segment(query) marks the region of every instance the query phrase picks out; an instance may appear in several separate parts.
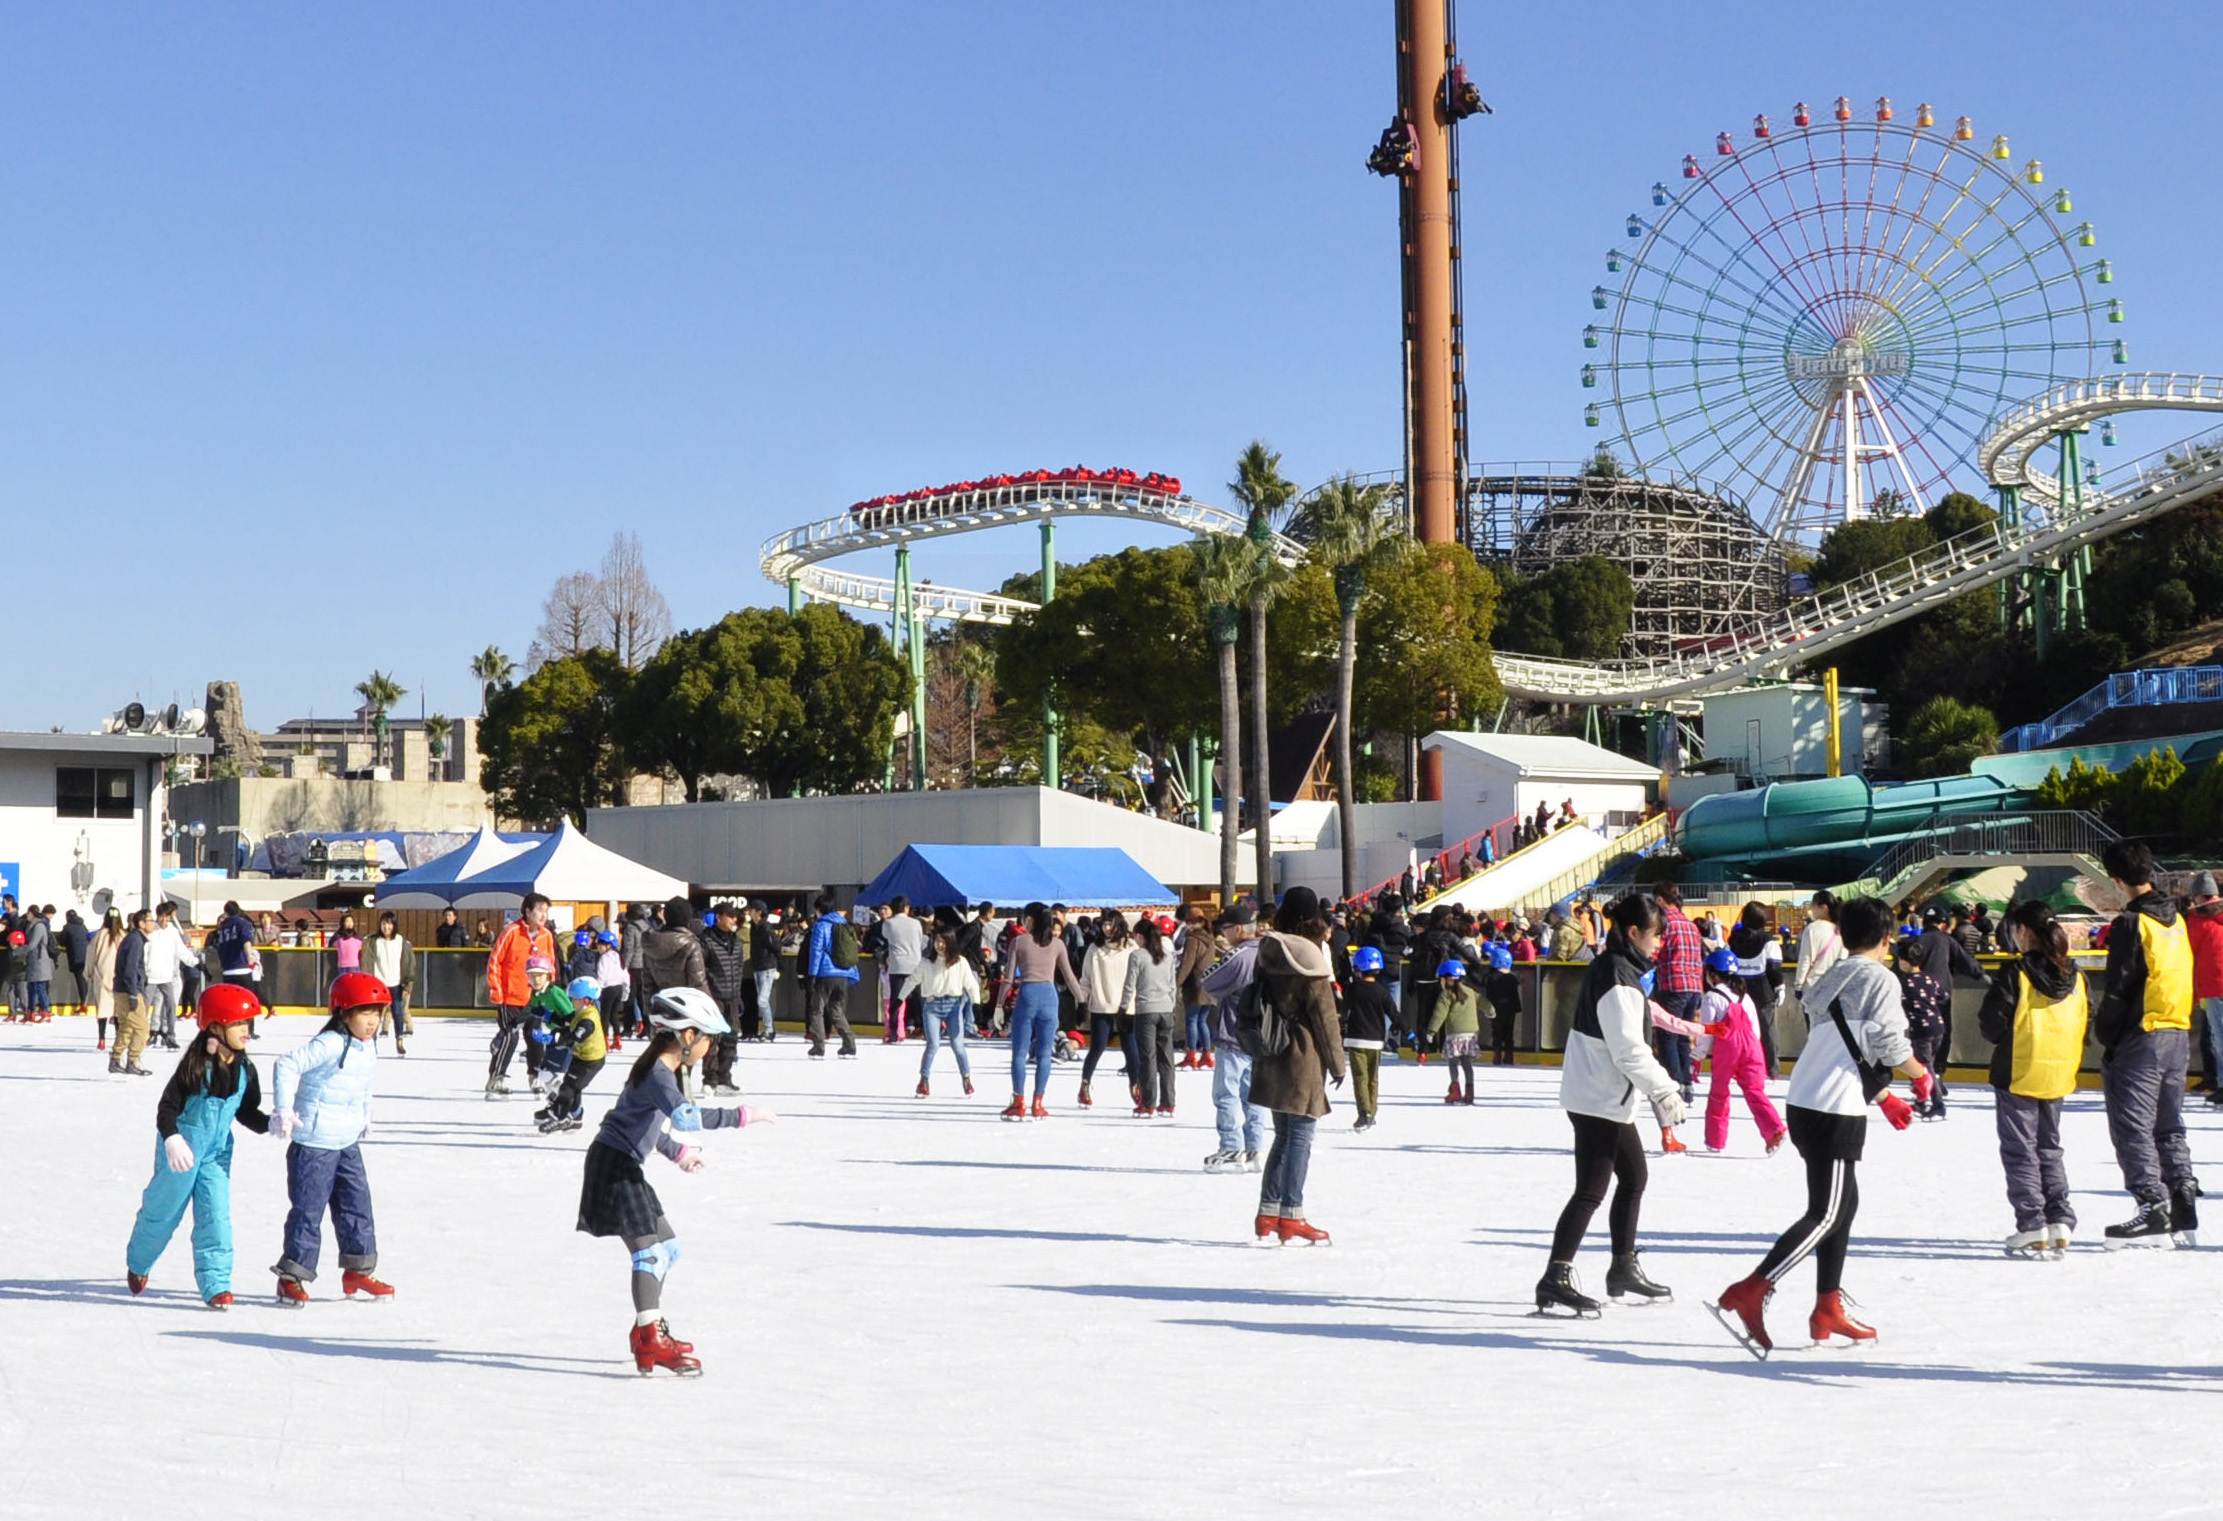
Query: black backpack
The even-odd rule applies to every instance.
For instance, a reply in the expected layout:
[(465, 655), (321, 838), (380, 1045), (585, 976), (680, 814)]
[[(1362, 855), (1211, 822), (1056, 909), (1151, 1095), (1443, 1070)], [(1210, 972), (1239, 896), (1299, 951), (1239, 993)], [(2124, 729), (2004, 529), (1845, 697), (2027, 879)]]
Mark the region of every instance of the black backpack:
[(1290, 1024), (1273, 1001), (1264, 975), (1255, 975), (1238, 996), (1234, 1022), (1237, 1038), (1243, 1050), (1254, 1059), (1275, 1057), (1286, 1053), (1290, 1046)]

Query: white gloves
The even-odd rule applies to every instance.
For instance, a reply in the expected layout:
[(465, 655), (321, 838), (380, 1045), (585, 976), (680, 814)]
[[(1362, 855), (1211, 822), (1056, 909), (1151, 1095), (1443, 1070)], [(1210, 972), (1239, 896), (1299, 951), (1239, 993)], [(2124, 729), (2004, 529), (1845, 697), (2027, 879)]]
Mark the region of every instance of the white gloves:
[(270, 1119), (269, 1134), (276, 1139), (283, 1141), (289, 1140), (297, 1126), (298, 1121), (295, 1112), (289, 1109), (281, 1109), (272, 1114)]
[(1652, 1101), (1660, 1125), (1671, 1128), (1683, 1124), (1688, 1116), (1688, 1109), (1677, 1090), (1670, 1089)]
[(164, 1151), (169, 1169), (175, 1173), (185, 1173), (193, 1168), (195, 1160), (191, 1147), (182, 1134), (173, 1134), (164, 1141)]

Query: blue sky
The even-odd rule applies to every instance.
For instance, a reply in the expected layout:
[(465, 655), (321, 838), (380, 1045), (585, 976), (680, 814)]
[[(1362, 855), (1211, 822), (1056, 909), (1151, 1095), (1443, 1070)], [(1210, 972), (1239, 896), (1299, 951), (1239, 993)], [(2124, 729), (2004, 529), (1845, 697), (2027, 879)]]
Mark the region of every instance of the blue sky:
[[(1397, 462), (1395, 194), (1361, 165), (1394, 100), (1388, 2), (769, 5), (14, 6), (0, 13), (0, 476), (17, 655), (0, 690), (0, 727), (88, 726), (128, 698), (195, 700), (210, 677), (242, 681), (252, 722), (341, 711), (374, 665), (448, 712), (476, 706), (465, 661), (490, 641), (521, 655), (549, 583), (631, 527), (683, 626), (776, 597), (755, 566), (765, 536), (863, 496), (999, 470), (1085, 461), (1175, 472), (1214, 501), (1236, 450), (1263, 434), (1301, 480)], [(2213, 179), (2208, 6), (2025, 4), (2007, 28), (1979, 8), (1873, 2), (1817, 35), (1816, 14), (1778, 4), (1495, 6), (1468, 3), (1459, 41), (1493, 107), (1465, 140), (1467, 287), (1478, 458), (1557, 459), (1582, 452), (1579, 334), (1605, 250), (1650, 183), (1758, 111), (1884, 93), (2011, 134), (2102, 230), (2138, 365), (2223, 371), (2223, 322), (2210, 277), (2223, 225)], [(923, 550), (922, 575), (985, 586), (1034, 557), (1024, 531)], [(2125, 456), (2192, 430), (2165, 423), (2124, 430)], [(1116, 540), (1064, 535), (1068, 559)]]

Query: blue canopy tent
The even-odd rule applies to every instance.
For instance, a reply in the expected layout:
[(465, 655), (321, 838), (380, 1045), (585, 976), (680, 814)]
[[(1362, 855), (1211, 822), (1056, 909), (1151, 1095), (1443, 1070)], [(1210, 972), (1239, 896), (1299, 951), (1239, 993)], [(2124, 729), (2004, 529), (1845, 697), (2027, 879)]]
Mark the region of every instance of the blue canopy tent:
[(1080, 907), (1133, 907), (1175, 904), (1179, 895), (1159, 882), (1118, 848), (987, 846), (927, 844), (909, 846), (860, 893), (859, 902), (881, 904), (900, 894), (916, 907), (930, 908), (988, 902), (1011, 907), (1034, 901)]
[(376, 905), (380, 908), (444, 908), (452, 905), (454, 884), (513, 858), (539, 843), (545, 837), (537, 834), (498, 836), (490, 826), (484, 826), (461, 847), (422, 865), (389, 877), (376, 888)]

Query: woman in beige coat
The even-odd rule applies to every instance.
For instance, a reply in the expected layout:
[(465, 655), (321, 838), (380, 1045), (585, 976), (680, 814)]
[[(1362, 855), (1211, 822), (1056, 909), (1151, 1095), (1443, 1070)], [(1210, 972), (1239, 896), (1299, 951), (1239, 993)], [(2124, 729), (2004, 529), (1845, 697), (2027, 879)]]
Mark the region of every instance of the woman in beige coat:
[(96, 1049), (106, 1051), (108, 1024), (116, 1018), (115, 997), (112, 985), (118, 951), (126, 934), (120, 910), (112, 908), (107, 911), (101, 928), (88, 943), (84, 979), (91, 992), (96, 1019), (97, 1039)]
[(1265, 1160), (1255, 1233), (1259, 1240), (1327, 1245), (1329, 1235), (1305, 1221), (1303, 1196), (1316, 1121), (1330, 1111), (1326, 1082), (1343, 1083), (1346, 1069), (1326, 941), (1330, 925), (1315, 892), (1302, 886), (1288, 890), (1257, 952), (1255, 975), (1265, 979), (1265, 992), (1290, 1033), (1287, 1049), (1275, 1055), (1255, 1058), (1249, 1102), (1272, 1112), (1274, 1138)]

